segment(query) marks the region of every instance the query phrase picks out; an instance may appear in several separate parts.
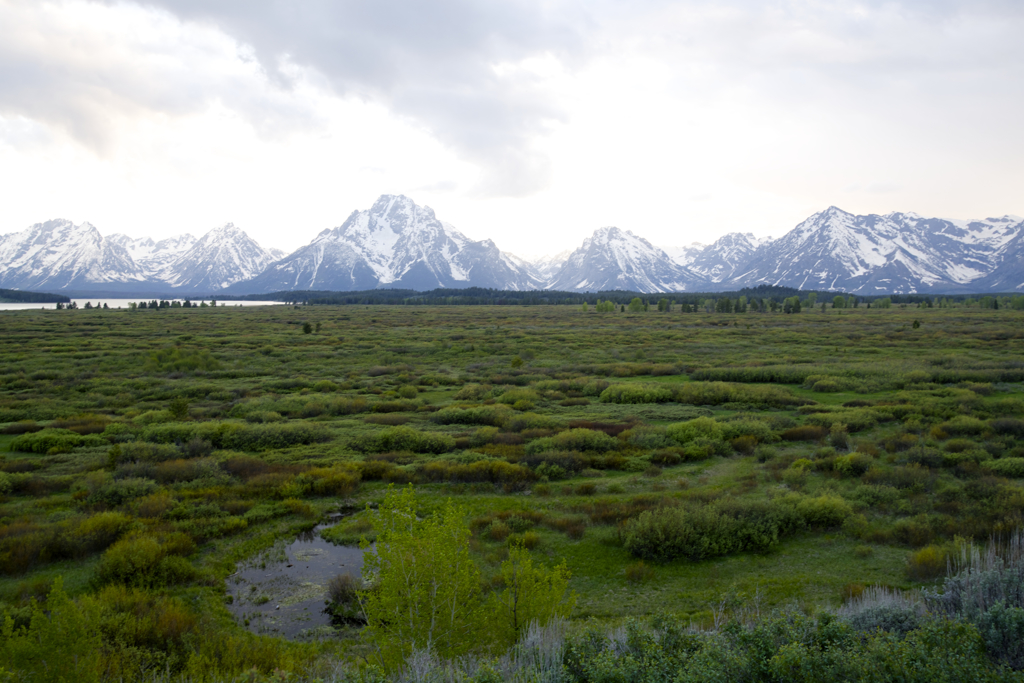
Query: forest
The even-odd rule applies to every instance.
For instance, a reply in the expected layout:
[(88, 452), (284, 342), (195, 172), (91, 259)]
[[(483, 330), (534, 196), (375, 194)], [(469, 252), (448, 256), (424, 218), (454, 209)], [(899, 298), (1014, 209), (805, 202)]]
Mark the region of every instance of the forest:
[(609, 297), (521, 305), (335, 301), (317, 296), (302, 304), (252, 307), (182, 305), (0, 312), (0, 681), (900, 681), (1024, 680), (1024, 297), (858, 297), (763, 291), (694, 297)]

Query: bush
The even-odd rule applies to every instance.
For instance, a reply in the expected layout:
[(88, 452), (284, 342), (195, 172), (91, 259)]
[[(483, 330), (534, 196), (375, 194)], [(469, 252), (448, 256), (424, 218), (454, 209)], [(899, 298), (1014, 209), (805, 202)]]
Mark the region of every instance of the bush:
[(617, 449), (620, 444), (617, 440), (603, 432), (580, 428), (567, 430), (554, 436), (534, 440), (526, 445), (525, 452), (532, 455), (554, 451), (604, 452)]
[(865, 454), (855, 452), (844, 456), (837, 457), (833, 464), (833, 469), (838, 473), (844, 476), (860, 477), (867, 472), (873, 461), (871, 457)]
[(608, 387), (600, 395), (599, 400), (606, 403), (629, 404), (639, 404), (673, 402), (673, 392), (669, 386), (654, 384), (618, 383)]
[(338, 574), (327, 582), (327, 606), (325, 611), (330, 614), (332, 623), (340, 625), (365, 623), (365, 619), (359, 602), (357, 592), (363, 588), (361, 580), (351, 574)]
[(760, 420), (750, 419), (738, 419), (720, 423), (723, 431), (723, 437), (726, 441), (744, 437), (751, 437), (756, 443), (771, 443), (779, 440), (770, 427), (766, 422)]
[(991, 471), (999, 476), (1010, 478), (1024, 478), (1024, 458), (1014, 457), (1010, 457), (997, 460), (986, 461), (986, 467)]
[(9, 435), (16, 434), (34, 433), (42, 430), (45, 428), (38, 424), (33, 420), (22, 420), (17, 422), (7, 425), (0, 429), (0, 433)]
[(147, 535), (134, 535), (116, 542), (103, 555), (96, 573), (96, 581), (100, 584), (116, 583), (128, 586), (157, 587), (192, 580), (196, 575), (195, 569), (180, 555), (189, 554), (194, 549), (191, 541), (185, 534), (175, 533), (161, 539)]
[(988, 424), (980, 419), (965, 415), (959, 415), (954, 418), (937, 426), (938, 429), (950, 435), (958, 436), (981, 435), (989, 430)]
[(1016, 438), (1024, 438), (1024, 420), (1008, 418), (992, 419), (989, 425), (991, 430), (999, 434), (1010, 435)]
[(699, 438), (703, 438), (715, 441), (721, 441), (724, 437), (725, 431), (720, 423), (711, 418), (705, 417), (700, 417), (689, 421), (671, 424), (666, 427), (666, 434), (677, 442), (684, 445)]
[(872, 428), (878, 424), (878, 414), (870, 409), (854, 408), (822, 413), (814, 413), (805, 418), (808, 424), (815, 425), (830, 429), (837, 424), (845, 425), (848, 432), (856, 432)]
[(646, 511), (626, 522), (623, 532), (624, 547), (635, 556), (649, 560), (664, 561), (683, 556), (695, 561), (745, 550), (764, 551), (777, 545), (780, 536), (791, 532), (803, 525), (792, 506), (762, 503), (723, 503), (698, 506), (690, 509), (666, 507)]
[(851, 506), (839, 496), (825, 495), (812, 498), (804, 498), (797, 503), (796, 509), (808, 526), (813, 527), (828, 528), (840, 526), (853, 512)]
[(360, 473), (351, 468), (343, 466), (335, 466), (328, 468), (315, 468), (303, 473), (297, 477), (297, 482), (303, 489), (311, 492), (316, 495), (327, 496), (349, 496), (358, 486), (361, 479)]
[(447, 461), (436, 461), (428, 463), (417, 468), (417, 475), (426, 481), (435, 482), (458, 482), (471, 483), (482, 482), (506, 484), (524, 484), (538, 479), (539, 475), (528, 468), (501, 460), (483, 460), (468, 464), (460, 464)]
[(496, 401), (501, 404), (513, 405), (520, 401), (524, 401), (535, 402), (541, 398), (534, 389), (524, 388), (515, 388), (504, 392), (497, 396)]
[(369, 452), (410, 451), (416, 453), (432, 453), (436, 454), (445, 453), (455, 449), (456, 445), (454, 438), (441, 433), (421, 432), (409, 427), (400, 426), (383, 430), (379, 432), (361, 437), (354, 440), (352, 447), (358, 451)]
[(138, 478), (125, 478), (127, 479), (113, 480), (101, 485), (91, 492), (87, 499), (90, 504), (103, 504), (113, 508), (126, 502), (152, 494), (159, 488), (156, 482), (150, 479)]
[(83, 444), (84, 439), (81, 435), (73, 431), (65, 429), (45, 429), (32, 433), (25, 433), (15, 438), (10, 445), (11, 450), (36, 453), (40, 454), (69, 452), (73, 449)]
[(820, 441), (825, 439), (831, 431), (821, 426), (809, 425), (804, 425), (785, 430), (780, 435), (783, 440), (790, 441)]
[(913, 553), (909, 556), (907, 564), (907, 573), (910, 580), (922, 582), (935, 580), (945, 575), (947, 565), (948, 555), (943, 548), (935, 545), (929, 545)]
[(467, 408), (454, 406), (442, 409), (432, 414), (430, 420), (443, 425), (450, 424), (485, 425), (503, 427), (512, 415), (512, 409), (505, 405), (497, 404), (497, 405), (473, 407)]

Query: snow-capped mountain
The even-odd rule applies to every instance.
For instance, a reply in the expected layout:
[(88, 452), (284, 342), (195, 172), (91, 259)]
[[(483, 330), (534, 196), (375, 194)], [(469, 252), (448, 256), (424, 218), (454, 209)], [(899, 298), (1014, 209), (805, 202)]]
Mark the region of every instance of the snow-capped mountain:
[(107, 241), (124, 247), (135, 263), (147, 273), (149, 277), (155, 277), (158, 273), (176, 260), (196, 243), (196, 238), (185, 232), (184, 234), (157, 241), (147, 237), (134, 239), (126, 235), (120, 234), (115, 234), (105, 237)]
[(87, 222), (76, 226), (70, 220), (56, 219), (33, 225), (21, 232), (6, 235), (0, 243), (0, 287), (15, 289), (54, 290), (107, 285), (113, 283), (141, 283), (147, 280), (147, 272), (135, 263), (127, 249), (119, 243), (105, 240), (96, 228)]
[(551, 256), (542, 256), (529, 261), (529, 266), (533, 268), (540, 279), (545, 282), (552, 279), (564, 265), (573, 252), (570, 248)]
[[(748, 261), (735, 271), (736, 275), (721, 284), (727, 289), (764, 284), (773, 284), (809, 289), (841, 290), (864, 294), (976, 290), (975, 283), (1001, 269), (1006, 251), (1024, 230), (1021, 219), (1009, 216), (972, 221), (957, 221), (922, 217), (912, 213), (858, 216), (831, 207), (810, 217), (784, 236), (757, 249)], [(1006, 266), (1012, 268), (1015, 264), (1011, 260)]]
[(200, 292), (214, 292), (239, 282), (250, 280), (264, 272), (269, 265), (278, 259), (231, 222), (207, 233), (186, 251), (160, 271), (159, 278), (173, 287)]
[(757, 238), (752, 233), (728, 233), (708, 246), (696, 242), (688, 247), (678, 247), (666, 251), (678, 265), (687, 268), (710, 283), (716, 284), (727, 280), (733, 276), (739, 268), (749, 262), (757, 250), (771, 241), (771, 238)]
[(441, 222), (429, 207), (421, 207), (403, 195), (382, 195), (369, 210), (353, 212), (341, 226), (323, 231), (308, 245), (273, 264), (256, 278), (231, 288), (232, 292), (269, 292), (285, 290), (327, 290), (348, 291), (372, 289), (381, 287), (426, 290), (442, 287), (450, 288), (481, 287), (515, 290), (538, 288), (541, 282), (523, 261), (500, 251), (492, 240), (472, 241), (449, 224)]
[(695, 285), (703, 283), (703, 279), (677, 264), (661, 249), (631, 232), (614, 227), (605, 227), (597, 230), (572, 253), (557, 274), (545, 285), (545, 289), (592, 292), (614, 290), (636, 291), (649, 293), (693, 290)]
[(264, 249), (232, 224), (212, 230), (199, 240), (187, 234), (158, 241), (149, 238), (133, 239), (120, 233), (104, 238), (89, 222), (75, 226), (71, 221), (57, 219), (34, 225), (24, 231), (0, 237), (0, 287), (50, 291), (134, 291), (177, 290), (183, 292), (212, 293), (238, 281), (252, 279), (279, 256)]
[(529, 261), (501, 251), (492, 240), (473, 241), (405, 196), (382, 195), (369, 210), (353, 212), (341, 226), (321, 232), (312, 242), (289, 255), (262, 247), (230, 222), (197, 239), (188, 234), (157, 241), (117, 234), (104, 238), (92, 224), (52, 220), (0, 237), (0, 287), (58, 292), (88, 291), (157, 292), (188, 294), (257, 293), (302, 289), (349, 291), (386, 287), (416, 289), (483, 287), (506, 290), (542, 289), (579, 291), (628, 290), (648, 293), (682, 291), (727, 291), (760, 284), (775, 284), (804, 289), (840, 290), (864, 294), (1024, 291), (1024, 219), (1014, 216), (968, 221), (927, 218), (911, 213), (855, 215), (833, 207), (811, 216), (779, 239), (757, 239), (750, 234), (730, 233), (711, 244), (663, 249), (628, 231), (612, 227), (598, 229), (574, 251)]

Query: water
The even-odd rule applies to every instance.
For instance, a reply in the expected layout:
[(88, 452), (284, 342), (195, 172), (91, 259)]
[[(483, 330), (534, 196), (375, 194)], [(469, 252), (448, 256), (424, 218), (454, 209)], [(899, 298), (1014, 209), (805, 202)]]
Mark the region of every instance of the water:
[[(110, 309), (127, 309), (130, 302), (151, 301), (151, 298), (114, 299), (96, 298), (92, 299), (78, 298), (71, 299), (76, 303), (80, 309), (84, 308), (85, 303), (89, 302), (95, 307), (102, 307), (105, 302)], [(56, 303), (0, 303), (0, 311), (17, 310), (31, 310), (48, 309), (52, 310), (56, 308)], [(284, 302), (272, 301), (220, 301), (217, 306), (248, 306), (285, 305)], [(204, 300), (208, 303), (209, 299), (192, 299), (194, 304)], [(164, 299), (166, 300), (183, 302), (185, 299)]]
[(327, 597), (327, 581), (339, 574), (361, 575), (364, 551), (356, 546), (337, 546), (321, 538), (320, 531), (336, 523), (342, 518), (338, 515), (287, 545), (281, 543), (270, 550), (238, 566), (238, 571), (227, 579), (228, 594), (233, 598), (228, 608), (238, 620), (255, 633), (276, 635), (292, 639), (313, 638), (331, 633), (329, 616), (323, 611)]

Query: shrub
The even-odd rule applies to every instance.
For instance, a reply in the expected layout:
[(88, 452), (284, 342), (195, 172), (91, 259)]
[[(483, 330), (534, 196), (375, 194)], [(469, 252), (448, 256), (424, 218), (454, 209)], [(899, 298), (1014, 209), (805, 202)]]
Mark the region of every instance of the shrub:
[(870, 456), (860, 453), (854, 452), (844, 456), (837, 457), (833, 464), (833, 469), (841, 475), (848, 476), (859, 477), (866, 473), (874, 460)]
[(985, 433), (989, 428), (988, 424), (977, 418), (965, 415), (958, 415), (952, 419), (937, 426), (937, 428), (950, 435), (957, 436), (979, 435)]
[(525, 483), (537, 480), (540, 476), (529, 468), (499, 460), (483, 460), (467, 464), (461, 464), (448, 461), (434, 461), (421, 466), (417, 470), (417, 475), (427, 481), (436, 482), (452, 482), (475, 483), (481, 482), (524, 485)]
[(533, 389), (525, 388), (515, 388), (504, 392), (497, 396), (496, 401), (501, 404), (513, 405), (520, 401), (524, 401), (533, 402), (539, 400), (540, 396)]
[(411, 420), (409, 416), (395, 413), (386, 413), (382, 414), (376, 414), (368, 415), (363, 419), (366, 423), (390, 426), (399, 426), (407, 423)]
[(478, 425), (503, 426), (512, 414), (512, 410), (506, 405), (498, 405), (471, 407), (467, 408), (454, 406), (442, 409), (432, 414), (430, 420), (439, 424), (461, 424)]
[(617, 383), (606, 388), (600, 395), (599, 400), (606, 403), (629, 404), (639, 404), (673, 402), (673, 393), (669, 386), (653, 384)]
[(527, 445), (525, 450), (527, 454), (536, 454), (555, 451), (604, 452), (617, 449), (619, 444), (617, 440), (602, 432), (586, 429), (571, 429), (553, 436), (534, 440)]
[(180, 458), (182, 452), (177, 448), (170, 445), (139, 442), (129, 442), (114, 445), (111, 450), (109, 456), (112, 465), (135, 462), (160, 462)]
[(365, 618), (358, 597), (358, 591), (362, 589), (362, 581), (353, 575), (348, 573), (336, 575), (327, 582), (327, 606), (325, 611), (330, 614), (332, 622), (338, 625), (357, 623), (365, 623)]
[(684, 456), (686, 461), (697, 461), (706, 459), (716, 455), (721, 456), (726, 456), (730, 454), (731, 450), (731, 445), (723, 441), (712, 439), (705, 437), (698, 437), (686, 445), (684, 451)]
[(844, 409), (832, 412), (814, 413), (805, 418), (808, 424), (815, 425), (830, 429), (834, 424), (841, 424), (846, 426), (847, 431), (854, 432), (870, 429), (878, 424), (878, 415), (870, 409), (855, 408), (851, 409)]
[(1008, 418), (992, 419), (989, 425), (992, 430), (999, 434), (1011, 435), (1017, 438), (1024, 438), (1024, 420)]
[(352, 468), (344, 466), (336, 466), (328, 468), (315, 468), (303, 473), (297, 478), (300, 486), (316, 495), (327, 496), (346, 496), (351, 494), (359, 485), (361, 478), (360, 473)]
[(764, 551), (776, 545), (781, 535), (791, 532), (803, 524), (791, 506), (761, 503), (714, 503), (689, 509), (666, 507), (646, 511), (626, 522), (623, 532), (624, 545), (633, 555), (644, 559), (664, 561), (682, 556), (698, 560), (744, 550)]
[(821, 426), (809, 425), (804, 425), (785, 430), (780, 435), (783, 440), (790, 441), (820, 441), (829, 435), (829, 430)]
[(839, 496), (825, 495), (817, 497), (801, 499), (797, 504), (796, 509), (808, 526), (815, 527), (827, 528), (840, 526), (853, 512), (851, 506)]
[(408, 451), (416, 453), (431, 453), (438, 454), (448, 452), (454, 449), (456, 445), (453, 437), (440, 433), (422, 432), (409, 427), (400, 426), (383, 430), (374, 434), (364, 436), (356, 439), (352, 445), (357, 451), (368, 452)]
[(744, 437), (749, 437), (753, 439), (755, 443), (771, 443), (779, 440), (770, 427), (766, 422), (760, 420), (748, 419), (738, 419), (720, 423), (723, 431), (723, 437), (726, 441)]
[(0, 433), (9, 435), (14, 434), (34, 433), (43, 430), (43, 426), (39, 425), (33, 420), (22, 420), (17, 422), (7, 425), (0, 429)]
[(253, 411), (245, 414), (245, 420), (250, 423), (263, 424), (268, 423), (279, 422), (284, 419), (278, 411), (259, 410), (257, 411)]
[(986, 467), (999, 476), (1010, 478), (1024, 478), (1024, 458), (1014, 457), (1010, 457), (986, 462)]
[(146, 496), (155, 492), (158, 488), (157, 483), (151, 479), (137, 478), (128, 478), (110, 481), (96, 488), (88, 497), (88, 502), (92, 504), (104, 504), (111, 507), (117, 506), (134, 499)]
[(907, 573), (909, 578), (914, 581), (931, 581), (945, 575), (947, 564), (947, 553), (937, 545), (929, 545), (913, 553), (909, 556), (907, 564)]
[(730, 444), (735, 451), (747, 455), (753, 453), (756, 447), (758, 442), (756, 438), (752, 436), (741, 436), (730, 441)]
[(44, 429), (33, 433), (25, 433), (15, 438), (10, 445), (11, 450), (36, 453), (40, 454), (68, 452), (82, 444), (84, 440), (82, 436), (73, 431), (65, 429)]
[(508, 431), (517, 432), (534, 429), (542, 429), (557, 430), (564, 429), (565, 425), (562, 421), (552, 417), (533, 413), (526, 412), (511, 416), (505, 423), (504, 426)]
[(709, 439), (713, 441), (722, 441), (725, 432), (721, 425), (712, 418), (700, 417), (695, 419), (683, 422), (671, 424), (666, 427), (666, 434), (671, 438), (684, 445), (699, 438)]
[(162, 538), (146, 535), (134, 535), (116, 542), (104, 554), (96, 571), (96, 581), (100, 584), (116, 583), (129, 586), (156, 587), (192, 580), (196, 575), (195, 569), (181, 555), (190, 554), (194, 548), (191, 541), (185, 534), (175, 533)]

